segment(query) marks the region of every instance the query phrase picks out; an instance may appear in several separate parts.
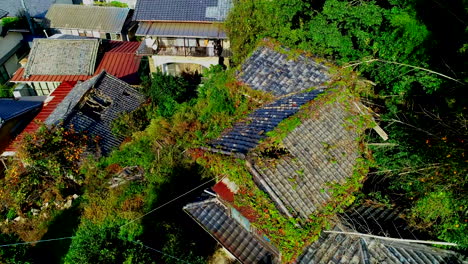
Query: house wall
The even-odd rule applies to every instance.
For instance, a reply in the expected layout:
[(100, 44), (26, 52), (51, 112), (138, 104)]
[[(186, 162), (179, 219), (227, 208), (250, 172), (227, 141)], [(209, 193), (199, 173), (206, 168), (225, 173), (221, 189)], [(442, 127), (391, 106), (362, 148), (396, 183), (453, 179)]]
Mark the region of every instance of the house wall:
[(21, 66), (19, 63), (20, 56), (25, 53), (22, 47), (22, 42), (23, 37), (21, 33), (15, 32), (10, 32), (4, 37), (0, 37), (0, 83), (3, 83), (9, 80), (16, 70), (18, 70)]
[(38, 97), (39, 96), (48, 95), (60, 85), (60, 82), (23, 82), (31, 86), (36, 92)]
[(60, 34), (64, 34), (78, 36), (82, 36), (98, 38), (105, 39), (118, 40), (122, 41), (123, 40), (127, 40), (127, 39), (126, 35), (113, 33), (96, 31), (94, 30), (89, 30), (69, 29), (56, 29), (56, 32)]
[(154, 55), (156, 56), (152, 56), (152, 61), (155, 68), (160, 68), (165, 73), (166, 69), (164, 65), (173, 63), (186, 64), (198, 64), (206, 68), (208, 68), (212, 65), (218, 65), (219, 61), (219, 57), (194, 57), (186, 56), (188, 57), (180, 56), (166, 56)]
[(4, 37), (0, 37), (0, 58), (2, 58), (6, 55), (15, 47), (20, 43), (23, 38), (22, 34), (17, 32), (10, 32)]
[(12, 55), (4, 64), (5, 69), (9, 76), (12, 76), (21, 66), (19, 63), (19, 59), (17, 55), (15, 54)]

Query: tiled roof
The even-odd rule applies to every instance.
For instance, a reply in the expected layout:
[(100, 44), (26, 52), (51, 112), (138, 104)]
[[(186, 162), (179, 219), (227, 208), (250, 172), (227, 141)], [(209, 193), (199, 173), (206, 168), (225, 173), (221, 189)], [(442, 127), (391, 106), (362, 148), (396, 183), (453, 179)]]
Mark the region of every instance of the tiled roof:
[(2, 122), (5, 122), (21, 115), (34, 109), (39, 108), (42, 104), (42, 102), (38, 101), (30, 101), (20, 100), (20, 101), (12, 99), (0, 99), (0, 127), (2, 126)]
[(243, 154), (247, 154), (248, 151), (254, 148), (258, 145), (258, 142), (266, 137), (266, 133), (273, 130), (281, 121), (296, 113), (302, 105), (312, 100), (324, 90), (318, 89), (312, 91), (303, 93), (290, 95), (279, 99), (272, 103), (266, 105), (250, 114), (248, 118), (234, 125), (232, 129), (226, 131), (222, 136), (215, 140), (210, 142), (209, 145), (214, 148), (213, 150), (227, 153), (237, 152)]
[(262, 187), (270, 189), (269, 193), (277, 203), (282, 204), (292, 212), (306, 218), (330, 199), (327, 183), (331, 182), (342, 183), (352, 174), (355, 161), (358, 156), (356, 138), (358, 136), (354, 130), (345, 128), (346, 120), (353, 115), (340, 103), (336, 102), (331, 104), (326, 104), (317, 109), (313, 117), (306, 120), (286, 136), (283, 143), (288, 154), (275, 160), (274, 165), (269, 162), (269, 158), (260, 158), (252, 160), (254, 168), (258, 174), (256, 183)]
[(234, 219), (229, 216), (229, 209), (224, 206), (215, 198), (187, 205), (183, 209), (211, 235), (237, 258), (244, 264), (251, 264), (264, 263), (266, 264), (279, 263), (279, 258), (271, 246), (267, 246), (265, 242), (261, 242), (261, 238), (254, 235), (243, 227)]
[(8, 15), (8, 11), (6, 11), (2, 9), (0, 9), (0, 18), (2, 18)]
[(24, 74), (27, 77), (33, 75), (92, 75), (94, 72), (99, 43), (98, 39), (72, 39), (34, 39), (33, 44), (26, 67)]
[(233, 0), (156, 0), (158, 1), (150, 0), (138, 0), (135, 10), (134, 20), (139, 21), (163, 21), (196, 22), (207, 22), (224, 21), (229, 11), (233, 5)]
[[(459, 255), (454, 252), (433, 247), (412, 243), (407, 243), (396, 241), (388, 241), (376, 238), (361, 237), (343, 234), (323, 233), (319, 239), (306, 249), (303, 254), (298, 260), (297, 264), (323, 263), (336, 264), (365, 264), (376, 263), (399, 264), (424, 264), (428, 263), (439, 264), (447, 264), (466, 263)], [(334, 231), (342, 231), (343, 228), (335, 227)]]
[(179, 23), (163, 22), (140, 22), (137, 30), (135, 35), (144, 36), (173, 37), (182, 37), (203, 38), (207, 38), (226, 39), (227, 37), (226, 33), (222, 30), (220, 25), (215, 23), (214, 24), (208, 23), (185, 23), (177, 22)]
[(102, 32), (120, 33), (123, 28), (129, 12), (129, 8), (107, 7), (79, 5), (73, 5), (53, 4), (50, 8), (46, 15), (46, 27), (50, 28), (73, 29), (94, 30)]
[(20, 140), (21, 140), (25, 133), (32, 133), (36, 131), (39, 127), (38, 122), (44, 122), (49, 116), (68, 94), (72, 90), (76, 83), (77, 82), (73, 82), (67, 81), (69, 82), (63, 82), (48, 96), (52, 99), (46, 103), (34, 120), (28, 124), (21, 134), (7, 147), (5, 151), (15, 151), (16, 147), (13, 145)]
[[(64, 125), (68, 126), (72, 125), (78, 131), (86, 131), (91, 135), (99, 138), (99, 145), (103, 154), (106, 155), (114, 148), (118, 146), (123, 140), (123, 138), (114, 136), (111, 131), (111, 124), (113, 120), (117, 118), (120, 113), (134, 111), (144, 100), (144, 96), (138, 92), (126, 83), (103, 71), (96, 79), (92, 79), (87, 82), (94, 82), (94, 85), (82, 84), (87, 86), (83, 90), (89, 89), (81, 100), (79, 107), (75, 107), (64, 120)], [(74, 100), (67, 101), (63, 103), (65, 104)], [(68, 108), (68, 105), (63, 106)]]
[[(99, 73), (103, 70), (105, 70), (109, 73), (131, 84), (138, 84), (139, 80), (138, 73), (139, 66), (141, 61), (141, 57), (134, 55), (140, 43), (136, 42), (111, 41), (105, 44), (105, 52), (96, 69), (95, 75)], [(81, 81), (90, 79), (93, 76), (87, 75), (32, 75), (28, 78), (24, 78), (24, 68), (20, 68), (14, 75), (11, 80), (13, 82), (50, 82), (73, 81)]]
[[(26, 6), (29, 12), (31, 17), (38, 18), (44, 18), (47, 11), (52, 4), (57, 3), (67, 4), (71, 4), (74, 2), (71, 0), (24, 0)], [(8, 16), (18, 16), (22, 9), (22, 5), (20, 0), (1, 0), (1, 8), (9, 13)]]
[(67, 117), (74, 109), (76, 105), (80, 103), (83, 96), (96, 84), (97, 80), (103, 76), (97, 75), (87, 81), (82, 82), (77, 84), (66, 96), (52, 111), (44, 122), (47, 125), (57, 125)]
[[(314, 61), (313, 59), (300, 54), (296, 57), (290, 58), (287, 52), (282, 53), (274, 50), (268, 47), (260, 47), (248, 58), (242, 66), (242, 70), (238, 76), (238, 79), (256, 90), (266, 91), (278, 96), (283, 95), (321, 85), (329, 79), (327, 72), (328, 68)], [(286, 51), (288, 49), (282, 48)]]

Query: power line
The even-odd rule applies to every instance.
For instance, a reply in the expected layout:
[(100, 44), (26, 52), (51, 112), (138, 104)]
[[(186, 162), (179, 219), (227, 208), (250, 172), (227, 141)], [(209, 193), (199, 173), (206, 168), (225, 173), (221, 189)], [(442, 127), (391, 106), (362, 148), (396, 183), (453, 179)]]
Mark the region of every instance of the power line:
[[(184, 263), (191, 264), (191, 263), (184, 260), (180, 259), (176, 257), (163, 252), (163, 251), (158, 250), (148, 246), (140, 242), (139, 244), (140, 244), (145, 247), (149, 249), (157, 252), (161, 254), (176, 260), (180, 261)], [(131, 241), (134, 242), (136, 243), (136, 241)]]
[[(207, 184), (217, 179), (213, 178), (184, 193), (157, 207), (153, 209), (141, 216), (134, 219), (127, 223), (120, 226), (119, 228), (121, 228), (134, 222), (146, 216), (179, 199)], [(44, 240), (40, 240), (27, 242), (16, 243), (6, 244), (0, 245), (0, 247), (14, 246), (16, 245), (31, 244), (45, 242), (61, 240), (69, 239), (73, 239), (75, 237), (63, 237), (61, 238), (57, 238)], [(221, 180), (225, 177), (227, 176), (224, 176)]]
[(61, 240), (69, 239), (73, 239), (75, 237), (61, 237), (63, 238), (58, 238), (42, 240), (26, 242), (15, 243), (7, 244), (0, 245), (0, 247), (14, 246), (19, 245), (31, 244), (43, 242), (47, 242)]
[(134, 222), (154, 212), (171, 203), (190, 193), (211, 182), (216, 179), (212, 179), (188, 191), (181, 195), (180, 195), (173, 199), (153, 209), (141, 216), (136, 218), (125, 224), (119, 227), (121, 228)]

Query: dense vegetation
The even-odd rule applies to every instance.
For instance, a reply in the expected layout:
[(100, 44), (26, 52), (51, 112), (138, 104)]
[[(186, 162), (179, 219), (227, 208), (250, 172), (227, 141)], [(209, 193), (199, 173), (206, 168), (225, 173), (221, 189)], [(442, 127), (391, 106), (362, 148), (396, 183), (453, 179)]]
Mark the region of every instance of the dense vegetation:
[[(122, 116), (114, 122), (114, 132), (127, 137), (126, 143), (107, 157), (95, 157), (92, 151), (98, 139), (75, 133), (72, 129), (42, 127), (37, 133), (27, 136), (19, 143), (21, 156), (24, 163), (13, 161), (2, 181), (3, 232), (8, 235), (8, 242), (15, 242), (17, 236), (27, 241), (43, 238), (74, 235), (74, 239), (65, 243), (61, 241), (44, 243), (25, 251), (24, 259), (30, 258), (32, 262), (97, 263), (172, 263), (179, 263), (172, 258), (154, 251), (150, 247), (192, 263), (206, 263), (206, 257), (214, 248), (214, 243), (195, 243), (198, 238), (205, 237), (207, 241), (211, 241), (203, 230), (193, 228), (193, 224), (181, 209), (183, 205), (191, 201), (198, 193), (180, 199), (152, 214), (139, 218), (145, 213), (202, 183), (213, 178), (211, 174), (187, 155), (186, 150), (216, 136), (235, 121), (271, 97), (253, 91), (239, 85), (233, 78), (233, 71), (224, 71), (219, 67), (215, 67), (204, 73), (205, 80), (197, 87), (198, 76), (173, 77), (157, 73), (143, 83), (142, 91), (150, 98), (140, 109)], [(20, 252), (4, 250), (1, 257), (2, 262), (15, 262)], [(72, 194), (79, 195), (70, 208), (62, 206)], [(36, 247), (49, 251), (50, 255), (40, 253)], [(59, 232), (62, 220), (69, 224)], [(61, 206), (45, 206), (57, 203)]]
[[(468, 167), (465, 156), (467, 138), (466, 113), (466, 92), (468, 76), (466, 71), (467, 43), (466, 23), (467, 11), (465, 1), (453, 1), (446, 3), (413, 0), (357, 1), (328, 0), (314, 2), (297, 0), (287, 1), (240, 0), (229, 16), (226, 27), (232, 42), (235, 63), (240, 63), (254, 48), (260, 40), (266, 37), (273, 38), (287, 46), (309, 52), (314, 55), (324, 57), (344, 67), (352, 68), (374, 83), (375, 94), (366, 96), (368, 103), (380, 117), (381, 124), (390, 136), (389, 143), (373, 146), (374, 157), (377, 164), (376, 171), (369, 175), (369, 182), (380, 183), (369, 188), (371, 197), (378, 197), (389, 205), (394, 204), (408, 208), (406, 217), (412, 224), (440, 239), (457, 243), (462, 247), (468, 247), (468, 221), (466, 214), (468, 199), (466, 195)], [(382, 143), (378, 136), (372, 136), (368, 141)]]
[[(20, 144), (20, 157), (27, 162), (10, 161), (5, 178), (0, 179), (1, 244), (73, 236), (72, 240), (0, 248), (0, 263), (180, 263), (174, 256), (190, 263), (205, 263), (215, 243), (182, 212), (181, 207), (194, 199), (196, 192), (159, 209), (161, 205), (203, 183), (207, 185), (221, 173), (237, 174), (239, 181), (250, 183), (239, 161), (219, 161), (216, 156), (200, 159), (202, 153), (188, 150), (204, 144), (252, 110), (271, 99), (268, 95), (255, 92), (239, 84), (234, 78), (234, 69), (224, 71), (219, 67), (213, 67), (200, 76), (173, 77), (157, 73), (144, 81), (141, 90), (149, 99), (142, 107), (131, 113), (122, 115), (113, 125), (113, 132), (127, 138), (122, 146), (107, 157), (96, 157), (91, 153), (96, 140), (69, 129), (43, 127), (38, 133), (26, 136)], [(460, 0), (447, 3), (406, 0), (368, 1), (238, 0), (226, 23), (234, 54), (233, 62), (238, 65), (249, 55), (262, 39), (268, 37), (294, 49), (298, 49), (334, 62), (344, 74), (353, 70), (370, 81), (374, 91), (361, 90), (363, 99), (374, 111), (390, 139), (385, 142), (372, 133), (367, 140), (373, 152), (374, 168), (369, 174), (362, 197), (391, 206), (397, 205), (406, 209), (406, 218), (413, 226), (429, 233), (436, 239), (457, 243), (463, 248), (468, 247), (467, 190), (468, 164), (464, 153), (467, 148), (466, 99), (464, 92), (468, 78), (466, 71), (468, 45), (466, 30), (467, 13), (465, 1)], [(290, 231), (268, 222), (259, 223), (271, 229), (273, 235), (289, 234), (300, 236), (292, 223), (278, 215), (270, 203), (259, 203), (258, 214), (276, 217)], [(264, 194), (253, 190), (241, 202), (252, 203), (252, 196)], [(285, 242), (284, 248), (293, 247)], [(278, 137), (285, 133), (276, 131)], [(154, 213), (143, 215), (153, 209)]]

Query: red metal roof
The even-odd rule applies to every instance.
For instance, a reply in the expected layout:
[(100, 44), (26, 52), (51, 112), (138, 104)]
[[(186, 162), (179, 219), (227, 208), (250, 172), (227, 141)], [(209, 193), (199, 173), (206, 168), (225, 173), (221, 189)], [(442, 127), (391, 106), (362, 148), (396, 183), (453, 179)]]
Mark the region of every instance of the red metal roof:
[(108, 45), (107, 52), (115, 52), (130, 53), (135, 54), (140, 44), (140, 42), (134, 42), (114, 41), (109, 41)]
[(24, 78), (23, 76), (24, 72), (24, 68), (19, 68), (21, 69), (18, 69), (10, 80), (12, 82), (52, 82), (73, 81), (87, 80), (93, 76), (83, 75), (32, 75), (28, 78)]
[[(96, 69), (94, 76), (105, 70), (110, 74), (115, 76), (120, 79), (131, 84), (137, 84), (139, 80), (138, 73), (139, 66), (141, 61), (141, 57), (135, 55), (140, 43), (137, 42), (110, 41), (107, 46), (104, 55)], [(74, 81), (82, 81), (90, 79), (93, 76), (83, 75), (33, 75), (28, 78), (23, 78), (24, 68), (18, 69), (10, 81), (15, 82), (51, 82)]]
[(45, 104), (39, 113), (13, 141), (9, 145), (5, 150), (11, 152), (16, 151), (15, 143), (22, 139), (26, 133), (32, 133), (36, 131), (39, 127), (41, 122), (44, 122), (55, 109), (63, 100), (74, 87), (77, 82), (75, 81), (64, 81), (48, 96), (53, 97), (50, 101)]
[(103, 70), (116, 77), (130, 84), (138, 84), (139, 80), (138, 73), (139, 66), (141, 61), (141, 57), (137, 57), (135, 54), (129, 53), (117, 53), (109, 52), (105, 54), (96, 70), (96, 74), (100, 73)]

